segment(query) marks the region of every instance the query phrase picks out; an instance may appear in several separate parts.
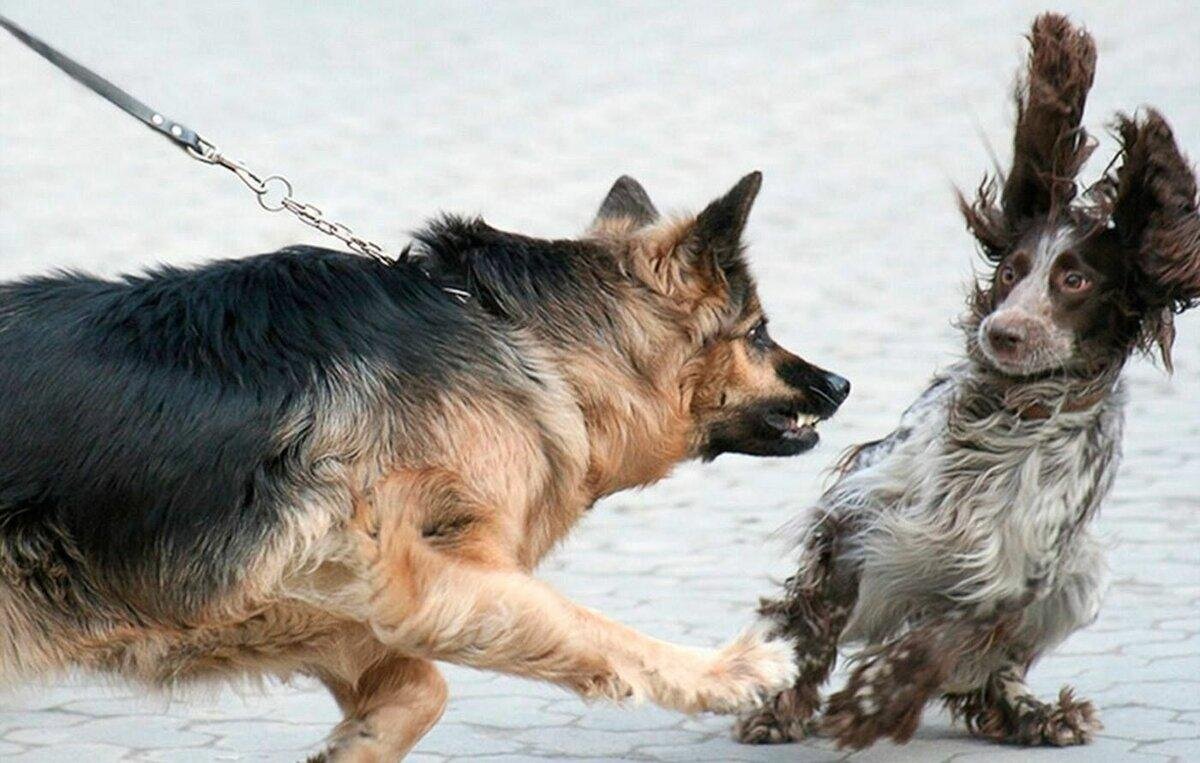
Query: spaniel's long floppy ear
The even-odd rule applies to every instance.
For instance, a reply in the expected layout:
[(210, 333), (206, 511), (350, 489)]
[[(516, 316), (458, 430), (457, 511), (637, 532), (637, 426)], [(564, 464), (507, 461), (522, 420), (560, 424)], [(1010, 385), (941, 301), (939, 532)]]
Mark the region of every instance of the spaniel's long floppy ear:
[(1006, 215), (1014, 219), (1048, 213), (1058, 205), (1069, 203), (1075, 196), (1075, 177), (1094, 148), (1081, 124), (1087, 97), (1093, 82), (1096, 63), (1096, 46), (1090, 34), (1074, 27), (1064, 16), (1047, 13), (1036, 18), (1029, 37), (1031, 46), (1027, 76), (1019, 86), (1016, 96), (1018, 114), (1014, 137), (1012, 166), (1006, 179), (1001, 200)]
[(1076, 194), (1075, 178), (1095, 146), (1080, 125), (1096, 67), (1096, 46), (1090, 34), (1073, 26), (1065, 16), (1048, 13), (1036, 17), (1029, 35), (1030, 49), (1027, 67), (1015, 91), (1017, 115), (1013, 144), (1013, 159), (997, 204), (995, 184), (985, 181), (973, 203), (960, 198), (960, 205), (970, 228), (993, 260), (1005, 249), (1024, 220), (1050, 214), (1071, 202)]
[(593, 222), (593, 227), (597, 227), (606, 222), (622, 219), (629, 221), (636, 227), (652, 224), (658, 220), (659, 214), (642, 185), (628, 175), (623, 175), (615, 182), (602, 203)]
[(1138, 296), (1147, 310), (1166, 314), (1159, 342), (1168, 365), (1171, 334), (1169, 316), (1195, 305), (1200, 299), (1200, 217), (1196, 175), (1176, 144), (1169, 123), (1156, 111), (1150, 108), (1140, 120), (1119, 114), (1115, 125), (1123, 147), (1123, 161), (1116, 174), (1112, 221), (1122, 243), (1135, 259), (1135, 271), (1138, 275)]

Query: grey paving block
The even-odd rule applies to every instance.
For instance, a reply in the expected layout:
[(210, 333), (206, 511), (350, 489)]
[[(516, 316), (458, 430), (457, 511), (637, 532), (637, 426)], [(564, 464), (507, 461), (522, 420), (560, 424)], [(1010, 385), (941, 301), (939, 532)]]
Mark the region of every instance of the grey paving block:
[(5, 759), (23, 763), (78, 763), (85, 760), (89, 763), (114, 763), (125, 759), (130, 752), (129, 748), (122, 746), (96, 743), (86, 744), (68, 744), (31, 749), (25, 752), (12, 755)]
[(219, 722), (200, 722), (188, 724), (190, 730), (217, 738), (212, 747), (219, 750), (233, 752), (258, 752), (291, 751), (299, 752), (312, 748), (317, 748), (332, 728), (330, 724), (298, 723), (258, 719), (250, 720), (239, 719)]

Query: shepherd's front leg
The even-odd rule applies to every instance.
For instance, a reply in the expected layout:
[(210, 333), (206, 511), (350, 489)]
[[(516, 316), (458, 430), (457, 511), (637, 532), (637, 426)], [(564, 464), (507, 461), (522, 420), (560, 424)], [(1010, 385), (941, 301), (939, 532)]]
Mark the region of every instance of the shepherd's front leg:
[[(763, 632), (751, 631), (719, 650), (688, 648), (653, 639), (572, 602), (502, 558), (503, 554), (485, 551), (489, 544), (480, 536), (457, 543), (435, 541), (409, 522), (385, 516), (374, 533), (363, 538), (370, 557), (366, 572), (371, 593), (364, 618), (382, 643), (402, 654), (460, 664), (553, 682), (587, 697), (617, 701), (646, 699), (668, 708), (690, 713), (705, 711), (729, 713), (748, 709), (789, 684), (795, 675), (786, 642), (768, 640)], [(377, 496), (377, 501), (417, 501), (452, 507), (463, 517), (481, 516), (464, 490), (443, 474), (427, 479), (423, 476), (403, 481), (392, 495)]]
[[(306, 763), (390, 763), (401, 760), (440, 718), (447, 702), (448, 688), (436, 666), (427, 660), (391, 655), (378, 659), (372, 654), (357, 667), (361, 674), (353, 682), (322, 674), (322, 680), (334, 696), (345, 716), (330, 736), (325, 751), (309, 759)], [(357, 654), (338, 655), (341, 662), (353, 664), (361, 659)]]
[(587, 697), (618, 701), (647, 699), (665, 707), (689, 713), (704, 711), (731, 713), (757, 705), (762, 698), (788, 685), (795, 673), (786, 643), (766, 640), (761, 633), (749, 632), (720, 650), (691, 649), (653, 639), (568, 601), (541, 582), (518, 571), (489, 569), (439, 558), (436, 553), (414, 548), (407, 550), (405, 564), (416, 580), (393, 579), (379, 589), (371, 610), (370, 623), (380, 641), (403, 653), (553, 682)]

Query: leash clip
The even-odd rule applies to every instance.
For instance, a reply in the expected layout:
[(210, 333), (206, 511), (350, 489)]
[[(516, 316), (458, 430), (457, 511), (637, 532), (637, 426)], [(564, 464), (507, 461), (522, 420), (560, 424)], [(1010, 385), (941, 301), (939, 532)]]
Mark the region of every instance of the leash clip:
[(188, 145), (184, 146), (184, 150), (193, 158), (204, 163), (211, 164), (215, 164), (220, 154), (218, 147), (198, 134), (195, 134), (195, 145)]

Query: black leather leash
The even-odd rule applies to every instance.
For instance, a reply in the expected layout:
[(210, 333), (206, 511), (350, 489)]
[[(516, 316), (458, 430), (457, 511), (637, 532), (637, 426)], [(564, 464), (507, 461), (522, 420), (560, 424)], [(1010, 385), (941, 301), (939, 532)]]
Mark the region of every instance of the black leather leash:
[(162, 115), (108, 80), (61, 53), (41, 40), (31, 35), (4, 16), (0, 16), (0, 24), (20, 41), (74, 79), (182, 148), (202, 153), (204, 144), (199, 135), (189, 128)]
[[(193, 158), (206, 164), (217, 165), (232, 171), (256, 196), (261, 208), (273, 212), (287, 210), (305, 224), (340, 240), (351, 250), (386, 264), (395, 262), (380, 245), (356, 235), (348, 226), (327, 219), (318, 207), (294, 199), (292, 185), (285, 177), (278, 175), (260, 176), (241, 162), (223, 155), (217, 146), (183, 124), (169, 119), (103, 77), (30, 34), (0, 14), (0, 25), (27, 46), (74, 79), (183, 149)], [(463, 302), (470, 296), (468, 292), (448, 287), (441, 288)], [(408, 248), (399, 257), (405, 259)]]

